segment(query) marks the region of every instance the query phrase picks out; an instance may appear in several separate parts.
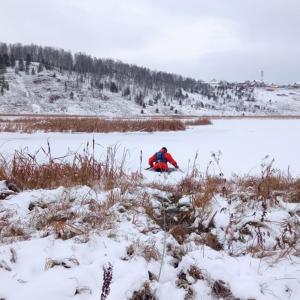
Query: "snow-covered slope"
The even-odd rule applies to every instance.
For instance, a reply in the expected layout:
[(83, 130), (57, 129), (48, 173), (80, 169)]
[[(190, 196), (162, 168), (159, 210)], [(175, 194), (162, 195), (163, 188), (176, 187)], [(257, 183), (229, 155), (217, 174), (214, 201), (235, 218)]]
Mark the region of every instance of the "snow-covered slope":
[[(178, 97), (167, 96), (163, 91), (149, 90), (145, 91), (134, 85), (130, 86), (130, 94), (124, 97), (124, 90), (120, 87), (118, 92), (112, 92), (105, 84), (105, 79), (103, 79), (103, 88), (99, 89), (92, 84), (90, 77), (68, 72), (61, 72), (57, 70), (44, 70), (37, 73), (38, 63), (31, 63), (29, 74), (19, 71), (17, 75), (14, 69), (8, 68), (4, 76), (9, 88), (3, 88), (0, 94), (0, 113), (5, 114), (68, 114), (118, 116), (131, 116), (144, 114), (149, 115), (171, 115), (175, 114), (194, 115), (300, 115), (300, 89), (292, 88), (278, 88), (271, 90), (264, 87), (257, 88), (247, 87), (240, 96), (237, 92), (240, 86), (232, 84), (223, 91), (216, 86), (210, 86), (210, 96), (195, 92), (181, 90)], [(138, 93), (143, 93), (143, 100), (137, 101)], [(35, 70), (33, 75), (31, 69)]]
[[(141, 203), (154, 210), (158, 220), (162, 218), (162, 206), (166, 206), (167, 224), (168, 228), (188, 213), (195, 213), (191, 203), (193, 197), (185, 196), (176, 203), (171, 203), (171, 197), (168, 193), (153, 189), (135, 189), (134, 193), (121, 194), (118, 188), (110, 192), (98, 191), (82, 186), (82, 187), (29, 191), (13, 194), (0, 201), (0, 298), (10, 300), (29, 299), (62, 300), (67, 299), (106, 300), (132, 299), (182, 300), (187, 299), (254, 299), (258, 300), (279, 299), (297, 300), (300, 292), (299, 277), (299, 254), (295, 250), (300, 244), (285, 248), (293, 240), (299, 216), (299, 206), (295, 203), (287, 203), (281, 200), (276, 203), (268, 202), (266, 212), (258, 199), (250, 200), (247, 205), (236, 196), (231, 201), (218, 195), (205, 208), (197, 209), (193, 232), (183, 242), (180, 233), (175, 234), (176, 226), (166, 231), (149, 217)], [(103, 267), (112, 266), (112, 278), (109, 296), (100, 298), (104, 283), (103, 276)], [(4, 182), (0, 182), (0, 194), (8, 190)], [(116, 203), (111, 202), (111, 193), (118, 199)], [(150, 297), (133, 297), (139, 292)], [(214, 218), (213, 229), (208, 223)], [(265, 221), (260, 217), (265, 214)], [(260, 250), (262, 242), (264, 251)]]

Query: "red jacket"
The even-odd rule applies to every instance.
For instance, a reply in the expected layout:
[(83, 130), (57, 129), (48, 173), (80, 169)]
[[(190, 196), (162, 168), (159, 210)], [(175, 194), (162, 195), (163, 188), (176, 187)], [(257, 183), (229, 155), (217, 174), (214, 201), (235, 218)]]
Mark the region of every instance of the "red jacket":
[[(156, 153), (152, 156), (149, 159), (149, 164), (151, 168), (152, 166), (154, 170), (159, 170), (159, 169), (163, 171), (167, 171), (168, 170), (168, 166), (167, 162), (169, 162), (170, 163), (175, 167), (177, 167), (177, 163), (173, 158), (170, 153), (160, 150), (160, 151)], [(158, 153), (161, 152), (164, 154), (164, 158), (166, 161), (166, 162), (162, 161), (157, 161), (157, 153)]]

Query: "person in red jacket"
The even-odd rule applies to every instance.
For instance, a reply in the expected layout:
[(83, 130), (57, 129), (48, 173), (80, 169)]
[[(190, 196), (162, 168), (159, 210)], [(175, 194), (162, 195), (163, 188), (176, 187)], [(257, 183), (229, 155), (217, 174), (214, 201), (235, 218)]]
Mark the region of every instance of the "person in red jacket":
[(168, 166), (168, 162), (174, 166), (176, 168), (178, 168), (177, 162), (174, 160), (170, 153), (167, 152), (167, 148), (166, 147), (162, 147), (160, 151), (156, 152), (154, 155), (149, 158), (149, 164), (155, 171), (160, 172), (168, 171), (169, 170)]

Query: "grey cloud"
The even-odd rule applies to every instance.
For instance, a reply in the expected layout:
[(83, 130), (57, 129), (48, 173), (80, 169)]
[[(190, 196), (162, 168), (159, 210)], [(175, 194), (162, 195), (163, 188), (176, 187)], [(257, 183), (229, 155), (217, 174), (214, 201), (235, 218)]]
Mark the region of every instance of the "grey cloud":
[(299, 61), (300, 47), (300, 2), (295, 0), (242, 0), (221, 1), (217, 0), (128, 0), (124, 1), (82, 0), (12, 0), (1, 3), (2, 12), (0, 22), (0, 41), (12, 42), (34, 43), (85, 52), (99, 57), (110, 57), (138, 64), (208, 80), (212, 78), (232, 80), (258, 79), (260, 69), (265, 69), (266, 79), (276, 82), (289, 82), (300, 81), (300, 65)]

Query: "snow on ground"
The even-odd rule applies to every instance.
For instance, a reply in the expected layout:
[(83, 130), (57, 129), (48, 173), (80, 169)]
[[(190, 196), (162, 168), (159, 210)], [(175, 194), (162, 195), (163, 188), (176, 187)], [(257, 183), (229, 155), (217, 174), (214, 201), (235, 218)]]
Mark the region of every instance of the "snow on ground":
[[(274, 120), (244, 119), (242, 120), (213, 120), (213, 125), (193, 127), (185, 131), (171, 132), (156, 132), (152, 133), (136, 132), (100, 134), (74, 133), (36, 133), (32, 134), (8, 133), (0, 133), (0, 151), (4, 156), (10, 155), (17, 149), (26, 149), (33, 154), (41, 147), (47, 148), (47, 141), (50, 142), (53, 157), (63, 156), (70, 151), (81, 151), (89, 141), (90, 145), (94, 136), (96, 144), (96, 156), (103, 156), (107, 147), (117, 145), (119, 158), (123, 155), (123, 151), (127, 150), (127, 167), (134, 171), (140, 169), (140, 150), (143, 155), (142, 169), (146, 168), (148, 158), (163, 146), (167, 147), (183, 171), (187, 172), (192, 166), (196, 154), (198, 152), (197, 165), (203, 173), (212, 159), (211, 154), (221, 151), (220, 162), (221, 171), (228, 177), (234, 173), (241, 174), (258, 174), (261, 170), (261, 162), (266, 155), (275, 159), (275, 167), (287, 172), (289, 167), (292, 175), (296, 176), (300, 175), (300, 141), (299, 137), (300, 127), (300, 120)], [(210, 172), (220, 173), (219, 169), (214, 162), (210, 167)], [(152, 180), (158, 176), (145, 170), (144, 174)], [(182, 174), (178, 172), (172, 174), (172, 179), (180, 178)]]
[[(236, 299), (286, 299), (297, 300), (300, 292), (299, 272), (299, 256), (254, 258), (249, 254), (236, 255), (235, 251), (229, 256), (230, 245), (226, 245), (226, 238), (223, 250), (215, 250), (202, 244), (196, 243), (197, 238), (194, 233), (185, 244), (181, 245), (169, 233), (165, 232), (146, 215), (141, 207), (134, 207), (135, 196), (139, 196), (139, 189), (127, 196), (130, 201), (116, 204), (97, 218), (104, 218), (104, 227), (88, 231), (87, 224), (77, 221), (94, 212), (95, 205), (104, 203), (107, 195), (103, 192), (84, 187), (60, 188), (52, 190), (39, 190), (22, 192), (0, 201), (0, 220), (5, 220), (4, 215), (8, 215), (9, 226), (21, 226), (27, 237), (23, 242), (17, 235), (11, 239), (4, 229), (0, 230), (2, 245), (0, 243), (0, 298), (8, 300), (30, 299), (34, 300), (45, 299), (79, 299), (94, 300), (99, 299), (103, 282), (103, 266), (113, 265), (113, 277), (108, 298), (109, 300), (130, 299), (134, 292), (141, 289), (145, 281), (150, 282), (150, 286), (158, 299), (213, 299), (212, 290), (216, 282), (222, 282), (229, 288)], [(224, 227), (234, 229), (229, 222), (231, 213), (241, 211), (241, 202), (238, 209), (233, 208), (239, 203), (231, 204), (221, 197), (217, 197), (211, 204), (211, 212), (216, 211), (215, 224), (220, 240), (225, 238)], [(276, 243), (277, 231), (282, 231), (281, 224), (289, 213), (299, 210), (295, 204), (285, 203), (281, 208), (281, 216), (276, 215), (274, 207), (268, 210), (267, 222), (272, 230), (263, 228), (271, 232), (266, 250)], [(66, 240), (58, 239), (56, 226), (51, 216), (59, 216), (71, 211), (78, 217), (70, 221), (70, 228), (76, 228), (86, 232)], [(164, 242), (167, 246), (160, 280), (149, 280), (149, 271), (157, 277), (160, 271)], [(157, 190), (145, 190), (141, 192), (164, 197), (167, 196)], [(262, 212), (258, 205), (254, 209), (257, 213), (257, 217), (252, 217), (252, 221), (259, 220), (258, 215)], [(256, 245), (255, 238), (251, 239), (249, 233), (245, 233), (249, 244)], [(254, 210), (250, 206), (243, 208), (245, 216)], [(193, 291), (193, 298), (184, 298), (190, 287)], [(191, 272), (192, 266), (196, 266), (201, 273)], [(234, 241), (242, 247), (243, 242)], [(105, 224), (107, 216), (111, 220)], [(134, 209), (126, 209), (132, 205)], [(53, 207), (56, 211), (53, 215)], [(30, 208), (31, 203), (35, 205)], [(43, 225), (44, 220), (48, 221)]]
[[(141, 205), (134, 203), (146, 199), (145, 192), (149, 197), (149, 203), (154, 208), (161, 207), (161, 200), (169, 197), (166, 192), (148, 188), (142, 188), (126, 193), (124, 202), (114, 204), (104, 211), (94, 209), (105, 203), (109, 197), (109, 192), (86, 187), (60, 188), (52, 190), (38, 190), (13, 193), (0, 202), (0, 299), (10, 300), (71, 299), (99, 300), (103, 281), (103, 266), (111, 263), (113, 267), (113, 277), (108, 300), (130, 299), (134, 292), (141, 289), (146, 280), (158, 300), (214, 299), (212, 291), (218, 282), (228, 287), (235, 298), (260, 300), (275, 299), (299, 300), (300, 291), (299, 255), (292, 252), (288, 255), (280, 256), (286, 250), (279, 247), (293, 239), (299, 225), (299, 204), (287, 203), (281, 198), (267, 204), (267, 210), (256, 200), (244, 203), (234, 196), (230, 201), (218, 194), (205, 210), (199, 210), (193, 226), (198, 227), (205, 213), (208, 217), (202, 225), (214, 215), (214, 227), (211, 232), (222, 242), (223, 249), (216, 250), (198, 242), (207, 233), (192, 233), (183, 245), (148, 216)], [(104, 155), (106, 146), (118, 145), (119, 160), (124, 149), (128, 150), (127, 168), (139, 170), (140, 151), (143, 150), (143, 168), (147, 166), (146, 159), (162, 146), (167, 146), (185, 173), (191, 167), (195, 153), (199, 153), (197, 163), (203, 173), (212, 158), (211, 153), (222, 152), (220, 163), (221, 170), (227, 177), (234, 173), (259, 174), (261, 159), (267, 155), (276, 160), (275, 166), (284, 170), (289, 166), (293, 175), (300, 175), (300, 163), (299, 120), (214, 120), (213, 125), (194, 127), (184, 132), (148, 133), (72, 134), (68, 133), (36, 133), (32, 134), (0, 133), (0, 153), (10, 157), (16, 149), (26, 149), (32, 153), (50, 142), (53, 156), (63, 156), (69, 151), (82, 151), (88, 140), (91, 144), (93, 135), (97, 144), (97, 155)], [(55, 218), (63, 219), (66, 213), (71, 219), (65, 223), (76, 232), (75, 236), (66, 240), (58, 239), (59, 225)], [(265, 251), (275, 254), (261, 258), (251, 255), (246, 250), (252, 245), (254, 250), (258, 243), (257, 230), (262, 234)], [(146, 181), (158, 180), (174, 182), (184, 175), (179, 172), (164, 177), (144, 170)], [(160, 269), (164, 245), (167, 244), (160, 281), (149, 280), (149, 271), (158, 276)], [(190, 196), (186, 195), (177, 202), (180, 207), (189, 210)], [(197, 266), (203, 278), (199, 279), (190, 271), (192, 266)], [(21, 228), (25, 239), (18, 238), (18, 231), (13, 226)], [(5, 182), (0, 182), (0, 194), (7, 189)], [(190, 287), (193, 291), (193, 298), (185, 298)], [(99, 226), (93, 227), (95, 212), (99, 213), (96, 217)], [(220, 173), (215, 163), (210, 172)], [(262, 223), (262, 215), (266, 221), (261, 227), (254, 225)], [(15, 240), (6, 232), (15, 233)], [(242, 232), (241, 239), (236, 239), (236, 235)], [(53, 260), (59, 264), (53, 267)], [(282, 237), (278, 244), (277, 237)], [(118, 188), (112, 192), (119, 193)]]
[(293, 113), (294, 110), (298, 111), (300, 108), (300, 95), (299, 90), (295, 89), (277, 88), (274, 90), (266, 88), (257, 88), (255, 91), (255, 98), (258, 100), (257, 105), (264, 105), (268, 104), (276, 107), (278, 111), (282, 111), (284, 115), (285, 114)]

